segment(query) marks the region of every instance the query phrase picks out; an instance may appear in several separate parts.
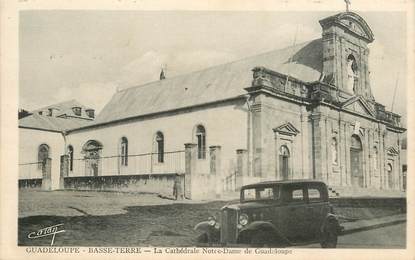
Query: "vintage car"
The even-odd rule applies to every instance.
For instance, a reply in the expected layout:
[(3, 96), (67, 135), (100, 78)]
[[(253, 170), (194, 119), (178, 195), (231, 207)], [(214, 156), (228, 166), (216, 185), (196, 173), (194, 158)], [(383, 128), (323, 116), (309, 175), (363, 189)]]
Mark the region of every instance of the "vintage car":
[(199, 243), (204, 244), (230, 246), (239, 244), (257, 246), (286, 246), (301, 245), (314, 242), (319, 242), (323, 248), (333, 248), (337, 246), (337, 238), (342, 229), (332, 207), (329, 203), (327, 187), (324, 182), (312, 180), (292, 180), (288, 181), (270, 181), (247, 185), (242, 187), (240, 193), (240, 203), (225, 206), (220, 210), (219, 222), (215, 216), (211, 216), (206, 220), (194, 226), (201, 234), (197, 239)]

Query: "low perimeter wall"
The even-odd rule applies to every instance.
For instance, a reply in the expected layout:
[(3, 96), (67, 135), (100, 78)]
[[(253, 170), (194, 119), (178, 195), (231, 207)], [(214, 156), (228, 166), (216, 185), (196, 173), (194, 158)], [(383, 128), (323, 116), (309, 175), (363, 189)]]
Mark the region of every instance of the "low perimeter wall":
[(400, 208), (402, 212), (406, 212), (406, 198), (401, 197), (397, 198), (381, 197), (373, 197), (369, 198), (363, 197), (357, 197), (349, 198), (345, 197), (343, 198), (330, 198), (329, 200), (331, 204), (337, 207), (342, 207), (365, 208)]
[(26, 189), (41, 190), (42, 186), (42, 178), (38, 178), (34, 179), (21, 179), (18, 181), (19, 189)]
[(64, 189), (69, 190), (98, 191), (134, 192), (147, 193), (154, 193), (169, 197), (174, 197), (173, 189), (176, 181), (178, 193), (181, 194), (184, 190), (184, 175), (174, 174), (151, 174), (147, 175), (126, 175), (102, 176), (64, 177)]

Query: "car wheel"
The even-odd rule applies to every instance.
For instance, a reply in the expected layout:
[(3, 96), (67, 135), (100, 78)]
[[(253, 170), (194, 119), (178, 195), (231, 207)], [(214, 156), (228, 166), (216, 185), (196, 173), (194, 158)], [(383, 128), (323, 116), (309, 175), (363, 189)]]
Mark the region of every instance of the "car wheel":
[(250, 244), (257, 247), (261, 247), (266, 245), (269, 244), (269, 235), (267, 232), (263, 231), (256, 231), (251, 237)]
[(204, 234), (200, 234), (196, 239), (197, 243), (208, 243), (208, 234), (206, 233), (202, 233)]
[(329, 225), (325, 230), (323, 234), (323, 238), (320, 244), (322, 248), (336, 248), (337, 246), (338, 236), (337, 231), (334, 225)]

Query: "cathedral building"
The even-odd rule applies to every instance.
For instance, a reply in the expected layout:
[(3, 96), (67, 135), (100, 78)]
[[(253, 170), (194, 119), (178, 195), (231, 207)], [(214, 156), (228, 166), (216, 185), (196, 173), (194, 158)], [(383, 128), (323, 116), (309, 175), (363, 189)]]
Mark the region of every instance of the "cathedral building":
[[(35, 113), (19, 120), (20, 138), (25, 140), (36, 131), (39, 137), (31, 143), (20, 142), (20, 180), (27, 176), (24, 165), (34, 161), (39, 168), (39, 156), (51, 159), (51, 189), (61, 188), (65, 178), (76, 177), (129, 176), (151, 174), (184, 174), (186, 190), (190, 198), (203, 198), (212, 195), (219, 196), (229, 190), (236, 190), (242, 185), (262, 180), (321, 179), (336, 190), (383, 191), (403, 191), (401, 152), (402, 127), (399, 115), (386, 110), (384, 106), (375, 100), (369, 78), (369, 44), (375, 40), (369, 25), (358, 14), (351, 12), (342, 12), (319, 21), (322, 29), (321, 38), (187, 74), (170, 78), (163, 75), (158, 81), (117, 91), (96, 118), (92, 110), (75, 103), (71, 111), (79, 115)], [(49, 118), (58, 117), (59, 126), (40, 123)], [(62, 175), (62, 154), (68, 160), (66, 172)], [(52, 142), (48, 135), (54, 135)]]

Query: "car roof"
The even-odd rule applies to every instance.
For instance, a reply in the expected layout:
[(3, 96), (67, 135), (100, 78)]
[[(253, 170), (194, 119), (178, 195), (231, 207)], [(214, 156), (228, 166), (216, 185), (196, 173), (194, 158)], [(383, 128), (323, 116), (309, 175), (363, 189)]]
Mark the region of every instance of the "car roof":
[(246, 185), (242, 187), (242, 189), (247, 188), (252, 188), (260, 186), (270, 186), (274, 185), (293, 184), (297, 184), (304, 183), (304, 184), (308, 183), (325, 184), (323, 181), (307, 179), (297, 179), (293, 180), (289, 180), (271, 181), (267, 181), (259, 182), (251, 184)]

